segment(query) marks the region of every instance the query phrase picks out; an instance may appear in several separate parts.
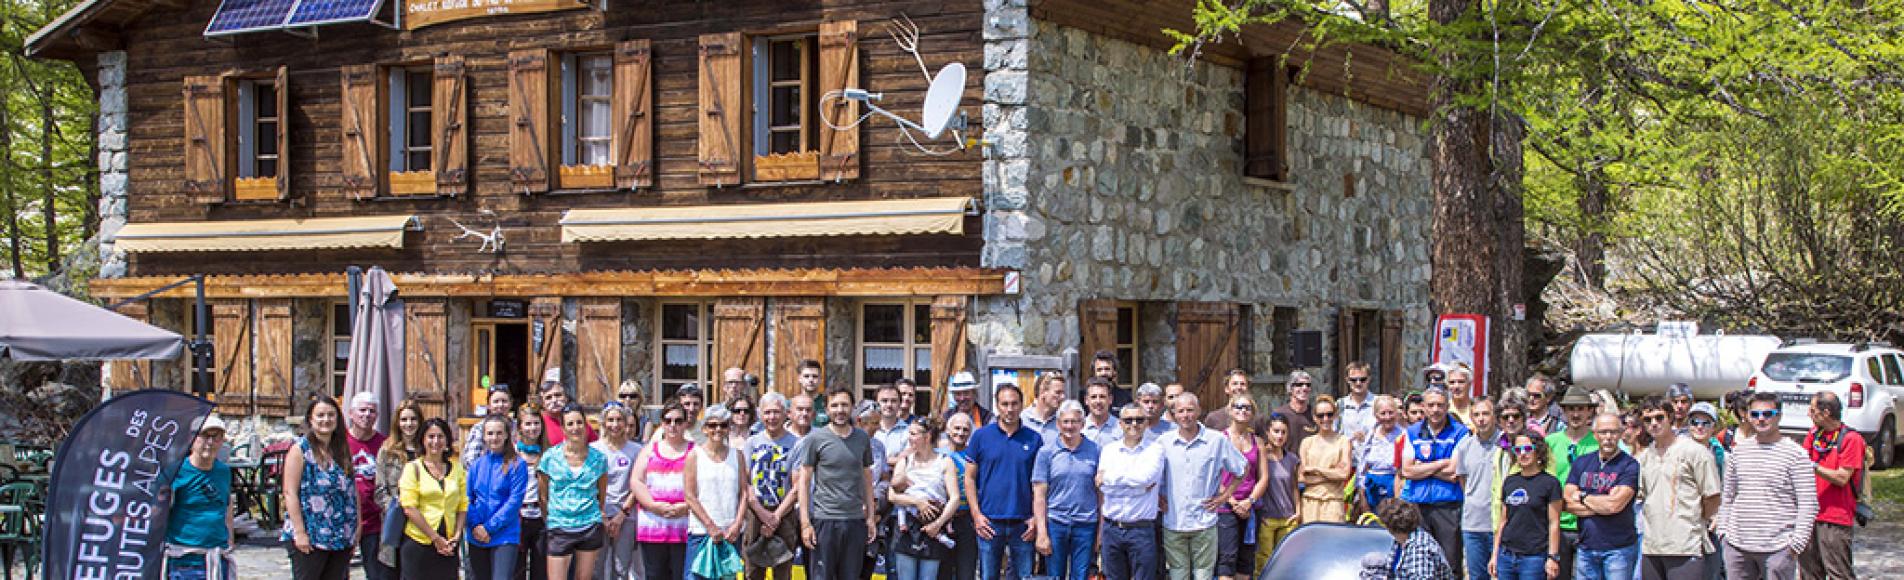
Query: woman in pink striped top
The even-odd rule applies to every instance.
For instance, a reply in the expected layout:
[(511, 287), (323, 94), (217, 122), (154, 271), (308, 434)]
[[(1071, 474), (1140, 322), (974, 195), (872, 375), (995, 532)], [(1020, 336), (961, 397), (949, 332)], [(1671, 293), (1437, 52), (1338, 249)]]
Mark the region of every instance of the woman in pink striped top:
[(684, 469), (686, 460), (694, 445), (684, 435), (691, 420), (687, 412), (679, 403), (671, 403), (662, 411), (661, 434), (637, 459), (630, 479), (631, 489), (641, 507), (637, 514), (637, 538), (642, 554), (644, 577), (654, 579), (678, 579), (683, 577), (687, 565), (685, 551), (690, 515), (685, 499)]

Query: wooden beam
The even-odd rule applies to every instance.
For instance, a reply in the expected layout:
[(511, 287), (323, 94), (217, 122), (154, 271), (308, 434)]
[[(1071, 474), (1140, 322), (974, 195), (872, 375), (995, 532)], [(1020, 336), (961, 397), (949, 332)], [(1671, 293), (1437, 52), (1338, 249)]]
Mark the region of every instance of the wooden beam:
[[(392, 274), (393, 282), (405, 297), (663, 296), (678, 297), (757, 296), (910, 296), (1003, 294), (1005, 270), (974, 268), (914, 268), (896, 269), (693, 270), (510, 275)], [(294, 275), (213, 275), (205, 280), (207, 298), (345, 298), (344, 274), (298, 274)], [(93, 278), (90, 288), (93, 296), (109, 299), (133, 297), (177, 280), (171, 277)], [(154, 296), (164, 298), (191, 298), (193, 290), (189, 284)]]

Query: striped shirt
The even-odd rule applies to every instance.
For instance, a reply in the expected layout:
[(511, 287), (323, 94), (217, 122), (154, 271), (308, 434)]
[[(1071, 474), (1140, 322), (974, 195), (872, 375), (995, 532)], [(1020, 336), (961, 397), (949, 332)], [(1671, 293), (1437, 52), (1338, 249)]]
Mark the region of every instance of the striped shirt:
[(1764, 553), (1787, 549), (1801, 552), (1808, 544), (1818, 507), (1812, 465), (1807, 455), (1796, 443), (1782, 437), (1767, 445), (1753, 438), (1738, 441), (1728, 458), (1722, 483), (1723, 498), (1720, 514), (1720, 532), (1727, 543), (1741, 550)]

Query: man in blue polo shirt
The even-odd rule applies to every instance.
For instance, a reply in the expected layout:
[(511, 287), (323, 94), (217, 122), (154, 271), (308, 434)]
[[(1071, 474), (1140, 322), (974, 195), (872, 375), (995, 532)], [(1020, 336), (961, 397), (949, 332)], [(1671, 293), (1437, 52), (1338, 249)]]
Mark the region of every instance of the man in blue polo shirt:
[(1470, 434), (1464, 425), (1449, 420), (1447, 393), (1439, 388), (1429, 388), (1423, 395), (1424, 420), (1409, 427), (1404, 434), (1399, 472), (1404, 481), (1400, 499), (1416, 505), (1421, 515), (1421, 525), (1439, 544), (1452, 569), (1463, 570), (1460, 518), (1464, 495), (1463, 489), (1457, 481), (1457, 466), (1454, 458), (1457, 445)]
[(970, 500), (973, 525), (979, 538), (979, 571), (981, 580), (998, 580), (1004, 551), (1010, 549), (1012, 569), (1004, 576), (1008, 580), (1017, 580), (1032, 573), (1033, 530), (1027, 523), (1032, 514), (1031, 472), (1043, 439), (1039, 434), (1022, 426), (1020, 416), (1023, 406), (1023, 393), (1016, 385), (1004, 384), (997, 387), (994, 397), (997, 413), (995, 422), (984, 426), (973, 434), (966, 450), (971, 462), (965, 474), (966, 497)]
[(1055, 415), (1056, 437), (1041, 448), (1037, 455), (1032, 474), (1033, 498), (1038, 551), (1047, 557), (1047, 574), (1060, 580), (1085, 580), (1097, 533), (1099, 498), (1095, 480), (1099, 464), (1100, 446), (1083, 435), (1085, 411), (1077, 401), (1065, 401), (1057, 407)]

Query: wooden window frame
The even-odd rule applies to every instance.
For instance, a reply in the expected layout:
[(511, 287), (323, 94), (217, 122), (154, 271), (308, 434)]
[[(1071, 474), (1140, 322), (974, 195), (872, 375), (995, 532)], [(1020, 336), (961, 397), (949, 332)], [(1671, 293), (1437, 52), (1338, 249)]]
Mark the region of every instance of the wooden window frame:
[[(1141, 375), (1141, 348), (1143, 344), (1141, 330), (1141, 304), (1135, 301), (1116, 301), (1116, 321), (1112, 324), (1120, 330), (1128, 323), (1130, 334), (1130, 342), (1125, 342), (1118, 338), (1114, 338), (1111, 350), (1115, 353), (1120, 361), (1127, 361), (1128, 375), (1119, 368), (1120, 389), (1133, 389), (1141, 383), (1138, 379)], [(1128, 311), (1128, 321), (1124, 318)]]
[[(923, 322), (917, 318), (923, 314), (928, 328), (931, 322), (933, 300), (929, 297), (915, 298), (871, 299), (859, 301), (855, 308), (854, 329), (854, 365), (852, 369), (853, 382), (862, 400), (871, 398), (872, 390), (886, 383), (866, 383), (864, 379), (868, 357), (865, 352), (869, 348), (901, 348), (902, 362), (901, 376), (909, 380), (917, 381), (918, 355), (923, 350), (927, 359), (929, 373), (933, 346), (929, 329), (925, 342), (918, 341), (914, 335), (916, 326)], [(868, 306), (900, 306), (902, 314), (901, 325), (901, 343), (870, 343), (866, 341), (866, 310)], [(944, 377), (932, 377), (931, 384), (945, 381)], [(963, 369), (953, 369), (955, 373)], [(921, 386), (931, 388), (930, 384)]]
[[(716, 346), (714, 316), (714, 302), (710, 300), (664, 300), (655, 305), (654, 352), (654, 375), (643, 400), (658, 405), (672, 395), (667, 385), (678, 385), (692, 382), (700, 386), (705, 394), (709, 393), (709, 383), (713, 377), (713, 360)], [(665, 379), (666, 357), (667, 347), (673, 345), (695, 345), (699, 351), (697, 378), (691, 380)], [(693, 339), (673, 339), (665, 337), (665, 311), (670, 306), (691, 306), (695, 308), (700, 322), (700, 335)]]
[(349, 306), (347, 302), (327, 302), (325, 326), (326, 337), (325, 342), (326, 349), (325, 354), (327, 370), (327, 385), (330, 389), (331, 396), (341, 400), (347, 385), (349, 347), (344, 348), (346, 355), (341, 361), (335, 354), (339, 345), (348, 345), (352, 337), (349, 328), (341, 335), (337, 334), (337, 323), (340, 306), (347, 311)]
[[(433, 140), (420, 147), (410, 145), (410, 136), (419, 130), (409, 122), (412, 115), (420, 113), (429, 118), (434, 116), (435, 103), (433, 94), (434, 72), (430, 62), (397, 64), (384, 67), (382, 87), (383, 100), (387, 109), (383, 123), (385, 150), (383, 158), (386, 191), (392, 196), (434, 196), (437, 192), (433, 158), (435, 154)], [(426, 105), (419, 107), (410, 104), (411, 97), (418, 89), (432, 95)], [(420, 168), (411, 166), (409, 157), (420, 152), (428, 164)], [(431, 122), (420, 129), (427, 138), (435, 128)], [(415, 77), (422, 77), (421, 87), (411, 86), (417, 82)]]
[[(1287, 190), (1293, 181), (1288, 138), (1288, 87), (1292, 70), (1283, 63), (1283, 54), (1251, 58), (1246, 64), (1244, 78), (1244, 156), (1240, 168), (1246, 184)], [(1258, 113), (1267, 115), (1268, 119), (1256, 118)]]
[[(278, 110), (274, 116), (260, 116), (258, 110), (265, 101), (259, 91), (268, 89), (273, 110), (277, 107), (277, 84), (275, 79), (240, 78), (235, 80), (238, 123), (235, 127), (239, 161), (236, 166), (239, 178), (276, 178), (277, 161), (283, 152), (266, 154), (258, 152), (260, 145), (269, 142), (275, 146), (277, 124), (283, 122), (283, 112)], [(263, 130), (263, 125), (272, 125), (272, 130), (268, 133)], [(270, 135), (269, 139), (260, 138), (261, 135)]]
[[(561, 136), (559, 169), (555, 186), (556, 191), (589, 191), (615, 188), (614, 163), (618, 153), (614, 137), (615, 120), (613, 107), (616, 83), (614, 47), (587, 47), (565, 50), (558, 53), (558, 128)], [(597, 100), (608, 109), (609, 128), (607, 133), (597, 137), (583, 136), (581, 115), (585, 102)], [(583, 94), (584, 74), (583, 61), (600, 59), (608, 75), (605, 92), (598, 95)], [(581, 163), (583, 147), (587, 141), (598, 141), (606, 147), (604, 163), (594, 164)]]
[[(743, 66), (745, 87), (743, 91), (748, 97), (744, 126), (748, 133), (747, 173), (749, 182), (766, 184), (819, 181), (818, 96), (815, 92), (818, 83), (819, 43), (818, 28), (788, 33), (752, 35), (747, 37), (749, 48), (744, 54)], [(789, 125), (775, 125), (772, 116), (773, 91), (780, 88), (795, 88), (800, 92), (796, 123)], [(798, 79), (776, 81), (772, 78), (774, 46), (789, 42), (796, 43), (798, 63)], [(778, 153), (773, 152), (773, 138), (775, 133), (797, 132), (799, 145), (795, 150)]]

